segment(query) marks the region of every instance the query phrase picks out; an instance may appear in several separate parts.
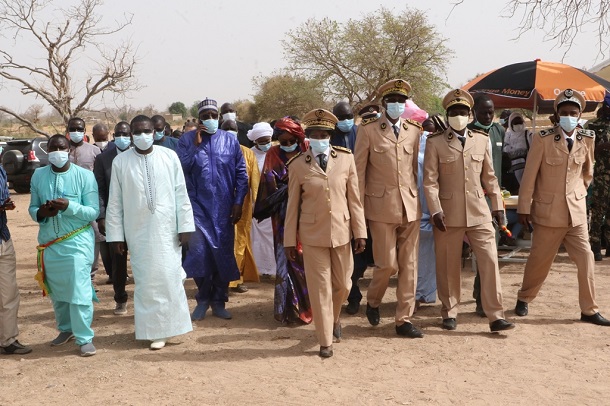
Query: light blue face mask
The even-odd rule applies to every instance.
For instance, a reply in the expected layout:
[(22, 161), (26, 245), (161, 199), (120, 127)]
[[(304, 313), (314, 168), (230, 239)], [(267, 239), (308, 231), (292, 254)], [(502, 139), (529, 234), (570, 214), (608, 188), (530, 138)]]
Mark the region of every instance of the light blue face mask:
[(226, 131), (231, 134), (232, 134), (237, 137), (238, 133), (237, 131), (231, 130)]
[(131, 138), (129, 137), (120, 136), (115, 138), (114, 141), (117, 148), (122, 151), (126, 150), (131, 144)]
[(165, 135), (164, 131), (155, 131), (153, 137), (154, 141), (158, 141), (162, 139)]
[(291, 152), (295, 151), (298, 145), (296, 143), (290, 146), (286, 146), (280, 145), (280, 147), (283, 151), (287, 152)]
[(267, 152), (271, 147), (271, 142), (264, 144), (257, 144), (257, 148), (263, 152)]
[(505, 125), (507, 120), (505, 119), (500, 118), (499, 121), (499, 123), (503, 126)]
[(347, 119), (339, 121), (338, 120), (337, 127), (341, 132), (348, 133), (353, 127), (354, 123), (354, 119)]
[(63, 168), (69, 160), (69, 156), (67, 151), (51, 151), (53, 152), (49, 152), (48, 157), (50, 163), (57, 168)]
[(578, 123), (578, 117), (564, 116), (560, 116), (560, 118), (559, 123), (561, 127), (565, 132), (569, 132), (573, 131), (576, 127)]
[(205, 132), (209, 134), (213, 134), (217, 133), (219, 120), (215, 119), (209, 119), (203, 120), (199, 119), (200, 123), (205, 127)]
[(70, 140), (76, 144), (80, 143), (83, 140), (84, 136), (84, 132), (69, 132)]
[(134, 144), (139, 150), (144, 151), (148, 150), (153, 144), (154, 139), (152, 134), (141, 133), (143, 134), (133, 136), (133, 142)]
[(310, 149), (311, 147), (313, 153), (316, 155), (323, 153), (328, 149), (330, 144), (329, 139), (310, 139)]
[(475, 121), (474, 125), (484, 130), (488, 130), (492, 127), (493, 123), (493, 122), (489, 125), (486, 126), (477, 121)]
[(405, 103), (393, 102), (395, 103), (387, 103), (386, 110), (387, 114), (393, 119), (395, 120), (397, 119), (404, 113), (405, 109)]

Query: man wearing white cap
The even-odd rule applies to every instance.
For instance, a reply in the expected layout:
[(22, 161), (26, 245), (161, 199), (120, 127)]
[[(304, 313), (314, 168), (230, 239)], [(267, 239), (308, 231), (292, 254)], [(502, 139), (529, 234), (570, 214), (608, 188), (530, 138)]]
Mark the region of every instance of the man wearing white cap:
[(520, 188), (518, 210), (521, 223), (526, 226), (533, 225), (534, 230), (531, 250), (525, 267), (522, 286), (519, 291), (515, 312), (518, 316), (526, 316), (528, 312), (528, 305), (537, 295), (548, 274), (559, 247), (563, 243), (570, 257), (576, 264), (579, 289), (579, 303), (581, 311), (581, 321), (604, 326), (610, 326), (610, 321), (600, 315), (595, 298), (594, 273), (594, 256), (589, 244), (586, 204), (587, 191), (593, 176), (595, 131), (585, 130), (576, 127), (586, 100), (577, 90), (567, 89), (559, 94), (554, 103), (558, 125), (552, 128), (543, 130), (533, 137)]
[(213, 316), (229, 320), (231, 315), (225, 308), (225, 304), (228, 300), (228, 290), (229, 282), (239, 279), (240, 275), (234, 253), (235, 224), (239, 221), (242, 215), (242, 206), (248, 191), (248, 179), (244, 158), (236, 137), (232, 134), (218, 128), (219, 113), (216, 100), (206, 99), (198, 105), (198, 129), (182, 134), (176, 152), (182, 163), (188, 192), (192, 204), (195, 223), (195, 231), (190, 241), (183, 265), (188, 277), (192, 277), (198, 286), (197, 305), (192, 314), (192, 320), (204, 320), (208, 308), (212, 306)]
[[(271, 218), (267, 218), (259, 222), (256, 218), (252, 222), (252, 227), (251, 238), (254, 243), (252, 248), (255, 261), (260, 275), (276, 275), (276, 265), (273, 241), (273, 231)], [(271, 147), (271, 141), (273, 130), (269, 123), (265, 122), (255, 123), (252, 130), (248, 131), (247, 138), (255, 144), (251, 149), (257, 159), (259, 176), (262, 172), (267, 152)], [(257, 183), (261, 182), (259, 177)]]

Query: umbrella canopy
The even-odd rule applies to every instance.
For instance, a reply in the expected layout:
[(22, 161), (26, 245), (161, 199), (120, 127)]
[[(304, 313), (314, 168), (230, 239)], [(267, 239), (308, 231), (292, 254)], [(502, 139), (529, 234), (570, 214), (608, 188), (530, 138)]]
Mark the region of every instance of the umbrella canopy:
[(489, 72), (476, 78), (461, 88), (472, 93), (482, 93), (489, 94), (494, 102), (496, 108), (522, 108), (544, 113), (553, 113), (553, 101), (559, 93), (568, 88), (581, 92), (587, 102), (584, 111), (593, 111), (610, 90), (610, 82), (592, 73), (564, 64), (536, 60), (532, 61), (511, 64)]

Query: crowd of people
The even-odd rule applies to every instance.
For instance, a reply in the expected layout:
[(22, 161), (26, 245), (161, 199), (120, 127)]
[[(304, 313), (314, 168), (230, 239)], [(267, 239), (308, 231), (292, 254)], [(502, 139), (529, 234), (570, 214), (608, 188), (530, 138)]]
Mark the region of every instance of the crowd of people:
[[(441, 101), (446, 116), (431, 115), (420, 123), (404, 115), (411, 88), (407, 81), (394, 78), (377, 89), (379, 104), (365, 105), (355, 114), (348, 102), (338, 102), (331, 111), (319, 107), (298, 118), (289, 116), (251, 126), (238, 120), (234, 106), (206, 98), (198, 106), (198, 119), (186, 123), (183, 131), (173, 131), (162, 116), (139, 116), (116, 124), (112, 133), (103, 123), (92, 127), (93, 144), (87, 142), (85, 121), (71, 117), (65, 133), (52, 136), (47, 145), (50, 165), (37, 169), (32, 178), (29, 214), (39, 226), (37, 279), (44, 294), (52, 299), (58, 335), (50, 344), (58, 347), (74, 339), (82, 356), (94, 355), (93, 302), (97, 300), (94, 281), (100, 256), (114, 289), (115, 316), (127, 314), (127, 262), (129, 258), (135, 285), (133, 300), (136, 339), (149, 341), (151, 350), (159, 350), (173, 337), (190, 332), (193, 325), (209, 315), (230, 320), (229, 291), (247, 293), (246, 282), (258, 282), (260, 277), (275, 277), (274, 316), (279, 323), (314, 323), (321, 358), (333, 356), (333, 343), (342, 342), (341, 313), (358, 314), (363, 296), (358, 284), (368, 266), (374, 268), (366, 294), (366, 317), (373, 327), (381, 322), (380, 307), (392, 276), (397, 276), (395, 326), (397, 336), (420, 339), (425, 335), (411, 320), (419, 306), (441, 300), (442, 329), (457, 330), (461, 288), (462, 255), (472, 250), (479, 264), (473, 290), (479, 316), (487, 317), (491, 333), (512, 330), (516, 325), (505, 318), (497, 250), (499, 231), (505, 230), (506, 216), (515, 236), (533, 229), (532, 244), (514, 314), (526, 317), (562, 242), (577, 267), (581, 321), (608, 327), (610, 322), (600, 315), (595, 299), (594, 260), (600, 260), (602, 226), (608, 209), (610, 106), (604, 102), (595, 121), (582, 128), (578, 122), (586, 102), (578, 91), (566, 88), (555, 100), (554, 126), (536, 133), (528, 130), (523, 113), (504, 110), (496, 123), (494, 102), (489, 97), (454, 88)], [(3, 354), (26, 354), (32, 350), (18, 341), (17, 316), (19, 293), (16, 283), (16, 262), (5, 211), (13, 209), (4, 170), (0, 167), (0, 268), (0, 347)], [(518, 210), (505, 212), (502, 185), (519, 196)], [(190, 310), (183, 282), (192, 277), (197, 287), (195, 308)], [(587, 215), (587, 192), (593, 180), (591, 238), (589, 242)]]

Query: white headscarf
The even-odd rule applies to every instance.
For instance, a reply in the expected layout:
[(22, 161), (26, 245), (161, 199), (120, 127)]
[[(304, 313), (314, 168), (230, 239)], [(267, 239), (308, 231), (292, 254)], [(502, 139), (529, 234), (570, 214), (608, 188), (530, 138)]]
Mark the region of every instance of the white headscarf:
[(271, 137), (273, 133), (273, 130), (269, 123), (265, 122), (261, 122), (254, 124), (252, 130), (249, 130), (247, 134), (248, 139), (253, 142), (260, 138), (265, 137)]
[[(507, 153), (512, 158), (526, 156), (528, 149), (528, 143), (531, 143), (532, 133), (525, 128), (525, 119), (521, 113), (517, 112), (513, 112), (508, 119), (508, 127), (505, 135), (503, 152)], [(515, 131), (513, 127), (513, 120), (518, 117), (521, 118), (524, 124), (524, 129), (521, 131)]]

